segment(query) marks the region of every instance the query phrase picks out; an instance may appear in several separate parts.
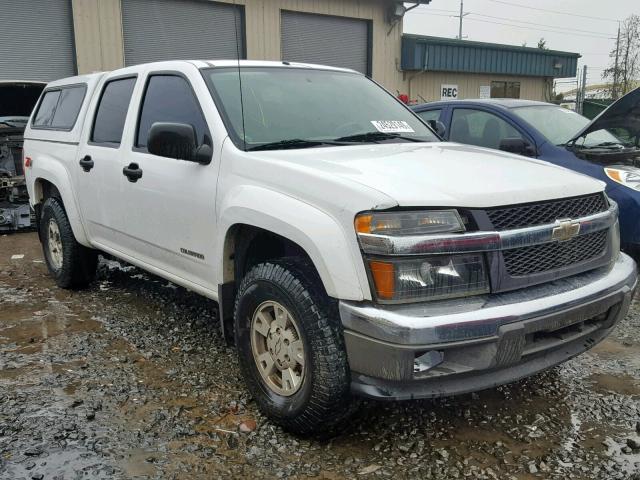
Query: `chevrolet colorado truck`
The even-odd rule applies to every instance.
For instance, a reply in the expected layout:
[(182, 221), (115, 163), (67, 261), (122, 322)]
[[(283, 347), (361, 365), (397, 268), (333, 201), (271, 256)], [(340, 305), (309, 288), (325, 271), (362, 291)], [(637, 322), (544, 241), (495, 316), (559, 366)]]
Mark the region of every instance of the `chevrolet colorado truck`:
[(567, 360), (600, 342), (626, 313), (638, 282), (635, 262), (620, 252), (616, 204), (606, 197), (602, 182), (544, 162), (491, 150), (441, 141), (417, 116), (369, 78), (349, 70), (285, 62), (171, 61), (130, 67), (51, 82), (44, 91), (25, 131), (24, 160), (29, 197), (35, 210), (47, 266), (60, 288), (83, 287), (95, 274), (98, 252), (105, 252), (219, 302), (222, 333), (235, 342), (246, 386), (263, 412), (282, 427), (301, 434), (333, 429), (350, 413), (356, 396), (378, 399), (418, 399), (471, 392), (517, 380)]

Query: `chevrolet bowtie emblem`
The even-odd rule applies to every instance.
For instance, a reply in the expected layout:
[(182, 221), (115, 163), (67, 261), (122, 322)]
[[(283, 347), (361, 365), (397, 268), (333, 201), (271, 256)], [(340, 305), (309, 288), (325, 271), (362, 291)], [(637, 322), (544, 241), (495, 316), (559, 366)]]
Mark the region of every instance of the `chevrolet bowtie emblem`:
[(552, 240), (561, 242), (570, 240), (571, 239), (579, 234), (581, 226), (579, 222), (568, 219), (560, 219), (555, 222), (559, 225), (555, 227), (552, 232)]

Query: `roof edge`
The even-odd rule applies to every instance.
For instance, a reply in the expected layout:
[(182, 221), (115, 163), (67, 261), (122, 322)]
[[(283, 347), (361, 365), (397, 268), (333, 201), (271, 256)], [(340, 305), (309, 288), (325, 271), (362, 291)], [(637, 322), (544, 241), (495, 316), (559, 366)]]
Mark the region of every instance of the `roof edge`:
[(426, 43), (459, 46), (469, 46), (500, 50), (508, 50), (554, 56), (560, 56), (578, 58), (583, 57), (579, 53), (528, 47), (513, 45), (465, 40), (454, 39), (450, 38), (403, 33), (403, 38), (409, 38), (421, 42)]

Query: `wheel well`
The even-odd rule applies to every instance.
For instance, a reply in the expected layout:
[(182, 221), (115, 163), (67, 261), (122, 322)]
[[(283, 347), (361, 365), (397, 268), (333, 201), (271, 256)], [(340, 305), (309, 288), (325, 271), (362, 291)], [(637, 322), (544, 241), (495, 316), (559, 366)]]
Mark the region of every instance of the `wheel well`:
[(300, 246), (288, 239), (272, 232), (252, 226), (243, 225), (236, 234), (235, 245), (233, 256), (234, 280), (237, 285), (245, 275), (253, 266), (266, 261), (284, 257), (297, 257), (309, 259), (308, 255)]
[(42, 240), (40, 225), (40, 220), (42, 212), (42, 205), (47, 198), (54, 198), (58, 199), (64, 209), (64, 205), (59, 191), (55, 185), (47, 180), (41, 178), (37, 178), (34, 184), (34, 205), (36, 229), (41, 242)]
[(61, 200), (61, 195), (59, 191), (55, 185), (47, 180), (39, 178), (35, 181), (35, 203), (42, 203), (48, 198), (52, 197)]
[[(229, 229), (225, 241), (224, 250), (223, 283), (219, 289), (219, 302), (222, 333), (229, 340), (233, 337), (233, 312), (237, 288), (245, 275), (253, 266), (266, 261), (286, 257), (297, 257), (307, 260), (311, 266), (313, 263), (304, 249), (294, 242), (282, 236), (267, 230), (244, 224), (236, 224)], [(322, 286), (317, 270), (313, 267), (313, 273)]]

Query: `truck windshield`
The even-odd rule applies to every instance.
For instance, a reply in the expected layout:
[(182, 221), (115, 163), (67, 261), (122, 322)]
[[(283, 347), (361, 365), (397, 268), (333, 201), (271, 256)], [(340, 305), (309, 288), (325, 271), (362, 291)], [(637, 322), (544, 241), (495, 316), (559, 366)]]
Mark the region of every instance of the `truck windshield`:
[[(247, 150), (258, 150), (296, 148), (363, 143), (438, 141), (436, 135), (404, 106), (372, 81), (359, 74), (327, 70), (278, 67), (241, 67), (239, 78), (238, 68), (215, 68), (204, 70), (204, 75), (231, 137), (238, 147)], [(240, 82), (243, 87), (240, 96)]]
[[(536, 106), (516, 107), (512, 109), (515, 113), (534, 127), (552, 143), (556, 145), (564, 145), (568, 142), (582, 129), (591, 121), (585, 117), (565, 108), (553, 105), (540, 105)], [(590, 133), (583, 138), (577, 140), (576, 145), (582, 147), (591, 147), (599, 145), (623, 144), (622, 141), (607, 130), (602, 129)]]

